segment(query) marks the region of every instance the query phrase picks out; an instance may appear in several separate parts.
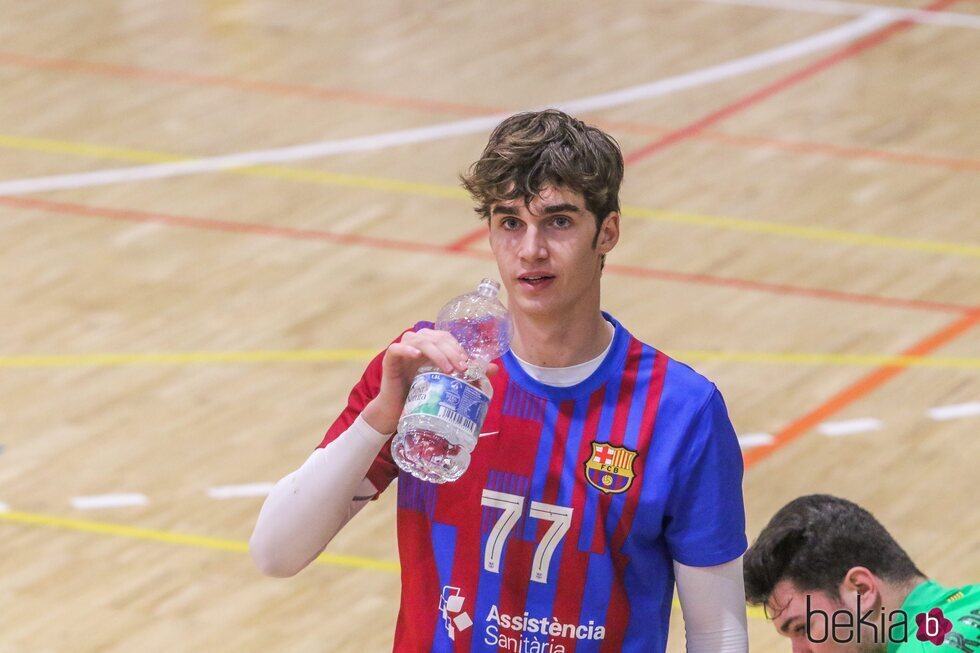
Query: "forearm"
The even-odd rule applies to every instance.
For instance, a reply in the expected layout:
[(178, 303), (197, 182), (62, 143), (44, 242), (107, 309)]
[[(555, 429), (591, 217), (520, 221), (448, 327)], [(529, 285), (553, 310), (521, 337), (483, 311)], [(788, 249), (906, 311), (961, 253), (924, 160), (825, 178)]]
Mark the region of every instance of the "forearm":
[(389, 436), (376, 431), (361, 415), (357, 418), (347, 430), (324, 448), (315, 450), (302, 466), (276, 483), (263, 505), (250, 541), (250, 552), (258, 568), (267, 575), (283, 577), (294, 575), (309, 564), (359, 509), (377, 490), (364, 476)]
[(746, 615), (742, 567), (742, 558), (721, 565), (709, 567), (691, 567), (674, 562), (675, 577), (684, 618), (687, 647), (687, 653), (747, 653), (748, 645)]

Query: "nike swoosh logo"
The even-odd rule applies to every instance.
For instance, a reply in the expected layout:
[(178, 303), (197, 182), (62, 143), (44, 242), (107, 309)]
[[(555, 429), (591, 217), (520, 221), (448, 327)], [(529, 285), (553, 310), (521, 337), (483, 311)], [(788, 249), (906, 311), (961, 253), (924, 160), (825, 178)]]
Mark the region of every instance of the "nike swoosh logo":
[(497, 431), (480, 433), (478, 437), (481, 437), (498, 434), (499, 430)]

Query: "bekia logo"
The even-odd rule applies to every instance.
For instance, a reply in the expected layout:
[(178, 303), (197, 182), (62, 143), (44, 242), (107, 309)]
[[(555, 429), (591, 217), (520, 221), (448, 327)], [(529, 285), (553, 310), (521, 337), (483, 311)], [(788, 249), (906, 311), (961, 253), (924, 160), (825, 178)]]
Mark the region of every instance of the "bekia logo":
[[(905, 643), (909, 641), (909, 619), (905, 610), (896, 610), (886, 614), (884, 609), (862, 611), (861, 595), (858, 595), (856, 613), (846, 610), (838, 610), (828, 614), (825, 610), (816, 609), (811, 606), (811, 596), (806, 594), (806, 639), (813, 643), (823, 643), (829, 640), (839, 644), (847, 644), (855, 642), (861, 645), (862, 641), (881, 642), (886, 640), (895, 643)], [(937, 607), (925, 613), (916, 614), (915, 621), (917, 627), (915, 638), (922, 642), (929, 642), (937, 647), (942, 645), (953, 628), (953, 624), (944, 615), (941, 609)]]
[(455, 641), (456, 632), (465, 630), (471, 626), (473, 622), (469, 615), (463, 611), (464, 598), (460, 593), (460, 589), (452, 586), (443, 586), (441, 593), (439, 608), (446, 629), (451, 640)]
[(920, 613), (915, 617), (917, 628), (916, 638), (920, 641), (924, 642), (928, 641), (937, 646), (942, 645), (945, 640), (947, 634), (952, 631), (953, 625), (944, 615), (941, 609), (937, 607), (932, 609), (927, 613)]

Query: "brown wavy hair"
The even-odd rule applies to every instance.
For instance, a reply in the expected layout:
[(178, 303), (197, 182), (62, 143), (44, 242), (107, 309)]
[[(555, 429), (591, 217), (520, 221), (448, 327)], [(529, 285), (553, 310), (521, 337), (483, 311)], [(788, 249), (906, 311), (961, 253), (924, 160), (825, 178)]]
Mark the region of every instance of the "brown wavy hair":
[(609, 213), (619, 211), (619, 193), (624, 171), (624, 162), (620, 146), (611, 136), (559, 110), (549, 109), (516, 114), (506, 119), (495, 128), (479, 160), (471, 165), (467, 173), (460, 175), (460, 181), (476, 202), (475, 212), (489, 221), (491, 208), (495, 203), (521, 198), (528, 205), (545, 185), (568, 188), (583, 195), (587, 209), (595, 215), (598, 228)]

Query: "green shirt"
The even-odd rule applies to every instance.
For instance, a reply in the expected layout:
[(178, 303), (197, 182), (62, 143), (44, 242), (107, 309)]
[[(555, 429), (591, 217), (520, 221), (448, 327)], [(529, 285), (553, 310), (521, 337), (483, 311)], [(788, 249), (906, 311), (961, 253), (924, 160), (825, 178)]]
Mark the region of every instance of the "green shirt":
[[(952, 653), (957, 650), (966, 653), (980, 652), (980, 584), (967, 585), (956, 588), (945, 588), (934, 582), (928, 581), (917, 586), (904, 601), (901, 610), (905, 613), (908, 625), (907, 642), (891, 642), (887, 649), (888, 653)], [(928, 641), (920, 641), (916, 636), (918, 629), (916, 616), (937, 607), (942, 610), (943, 616), (952, 623), (953, 629), (945, 636), (945, 640), (939, 647)]]

